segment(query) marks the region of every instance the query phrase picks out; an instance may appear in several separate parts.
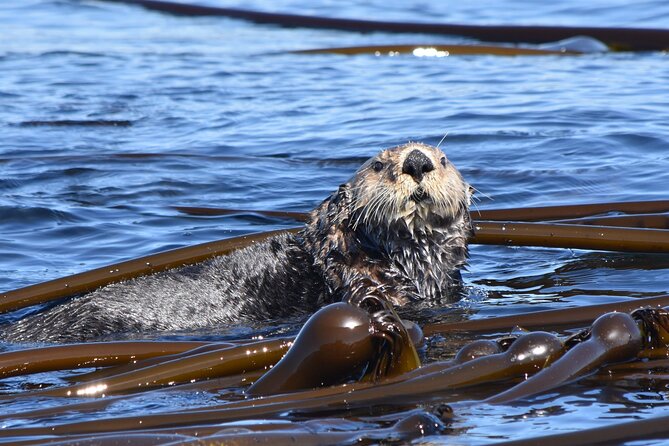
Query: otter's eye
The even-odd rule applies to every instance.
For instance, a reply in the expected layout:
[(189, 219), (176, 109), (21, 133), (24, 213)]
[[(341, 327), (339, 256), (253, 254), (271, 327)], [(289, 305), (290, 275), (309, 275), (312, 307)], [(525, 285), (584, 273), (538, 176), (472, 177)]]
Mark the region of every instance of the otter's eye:
[(374, 170), (374, 171), (379, 172), (383, 169), (384, 166), (382, 162), (378, 161), (375, 161), (372, 166)]
[(445, 167), (446, 165), (446, 157), (444, 156), (442, 156), (440, 160), (441, 165)]

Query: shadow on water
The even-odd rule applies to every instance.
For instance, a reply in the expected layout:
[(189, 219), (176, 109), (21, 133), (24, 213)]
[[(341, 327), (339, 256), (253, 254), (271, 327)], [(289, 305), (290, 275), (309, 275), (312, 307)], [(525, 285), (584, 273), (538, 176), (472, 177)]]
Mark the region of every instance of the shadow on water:
[(18, 125), (24, 127), (52, 126), (57, 127), (72, 127), (76, 126), (93, 127), (129, 127), (134, 124), (130, 121), (124, 120), (57, 120), (53, 121), (24, 121), (19, 123)]

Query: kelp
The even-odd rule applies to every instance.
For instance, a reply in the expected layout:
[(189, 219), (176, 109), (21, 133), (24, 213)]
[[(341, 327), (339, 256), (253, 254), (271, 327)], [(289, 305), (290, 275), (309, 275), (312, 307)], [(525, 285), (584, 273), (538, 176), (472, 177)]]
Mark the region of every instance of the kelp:
[(573, 347), (567, 339), (564, 346), (569, 350), (557, 361), (544, 368), (532, 377), (509, 389), (484, 401), (491, 404), (508, 402), (524, 398), (557, 387), (586, 373), (597, 367), (607, 363), (627, 361), (636, 358), (642, 348), (642, 334), (634, 319), (626, 313), (606, 313), (598, 318), (587, 332), (576, 336), (577, 341)]
[[(567, 205), (482, 210), (478, 209), (472, 211), (472, 220), (511, 221), (551, 221), (573, 219), (588, 218), (593, 216), (613, 213), (618, 214), (632, 214), (637, 217), (647, 214), (669, 213), (669, 200), (656, 200), (654, 201), (640, 201)], [(300, 212), (261, 210), (246, 210), (222, 208), (175, 206), (174, 210), (191, 215), (209, 216), (245, 214), (256, 214), (271, 217), (293, 219), (297, 221), (307, 221), (308, 213)]]
[(114, 264), (59, 279), (49, 281), (15, 290), (4, 292), (0, 297), (0, 313), (7, 312), (87, 292), (109, 284), (190, 264), (197, 263), (216, 256), (225, 255), (234, 250), (245, 247), (252, 243), (266, 239), (285, 231), (270, 231), (265, 233), (248, 235), (181, 248)]
[[(372, 315), (358, 306), (342, 302), (329, 305), (316, 312), (304, 326), (295, 340), (294, 345), (278, 363), (247, 390), (248, 395), (264, 395), (289, 392), (300, 389), (337, 384), (344, 378), (357, 375), (358, 380), (377, 382), (380, 378), (397, 376), (420, 367), (420, 360), (399, 319), (396, 314), (378, 313)], [(389, 317), (394, 323), (391, 329), (388, 325)]]
[(612, 213), (619, 214), (643, 214), (669, 212), (669, 200), (658, 200), (654, 201), (640, 201), (567, 205), (516, 208), (488, 210), (474, 210), (471, 215), (475, 219), (499, 221), (503, 220), (518, 221), (549, 221), (580, 218)]
[[(669, 201), (651, 201), (612, 203), (489, 210), (477, 210), (472, 212), (475, 233), (469, 243), (476, 244), (502, 244), (518, 246), (537, 246), (635, 252), (653, 252), (664, 253), (669, 252), (669, 217), (658, 213), (669, 212)], [(191, 207), (175, 207), (181, 212), (193, 215), (233, 215), (254, 214), (305, 221), (309, 215), (304, 213), (254, 210), (241, 210)], [(635, 215), (596, 217), (591, 216), (612, 213), (622, 213)]]
[(67, 379), (74, 382), (92, 381), (116, 375), (155, 365), (164, 362), (189, 357), (207, 352), (218, 351), (225, 348), (235, 346), (233, 344), (218, 342), (207, 342), (188, 350), (171, 354), (145, 358), (143, 359), (134, 359), (128, 363), (122, 363), (113, 367), (100, 368), (92, 372), (77, 375)]
[[(667, 312), (663, 310), (649, 311), (634, 314), (608, 313), (602, 316), (589, 328), (566, 339), (544, 332), (532, 332), (503, 337), (497, 341), (499, 349), (482, 349), (489, 352), (473, 358), (468, 357), (472, 350), (480, 350), (483, 345), (480, 341), (464, 348), (465, 353), (459, 353), (454, 361), (430, 364), (428, 372), (420, 373), (412, 372), (390, 378), (377, 384), (357, 383), (307, 390), (228, 403), (213, 407), (170, 413), (108, 419), (21, 429), (7, 429), (2, 433), (15, 438), (24, 436), (53, 435), (94, 434), (186, 426), (261, 417), (274, 417), (283, 412), (297, 410), (303, 413), (339, 410), (382, 404), (414, 401), (421, 396), (458, 388), (532, 375), (529, 379), (478, 402), (466, 402), (453, 404), (455, 409), (464, 404), (498, 404), (524, 398), (543, 392), (584, 374), (606, 363), (628, 361), (638, 356), (643, 349), (665, 340), (655, 339), (656, 334), (667, 330)], [(334, 318), (342, 317), (345, 322), (350, 314), (335, 310)], [(450, 412), (441, 410), (441, 418), (448, 417)], [(319, 324), (320, 315), (313, 320)], [(310, 328), (305, 333), (309, 336)]]
[(95, 343), (62, 345), (38, 348), (33, 348), (16, 351), (0, 353), (0, 378), (59, 370), (93, 367), (105, 367), (150, 358), (181, 353), (207, 344), (203, 342), (122, 341), (111, 343)]
[(148, 9), (176, 15), (187, 16), (227, 17), (262, 24), (268, 24), (286, 27), (294, 27), (320, 29), (331, 29), (360, 32), (410, 33), (444, 35), (457, 35), (470, 37), (490, 42), (502, 42), (549, 43), (577, 36), (588, 36), (603, 42), (612, 49), (629, 51), (662, 50), (669, 48), (669, 29), (592, 27), (488, 25), (467, 25), (461, 24), (396, 22), (325, 17), (294, 14), (264, 12), (251, 10), (182, 3), (158, 0), (105, 0), (109, 2), (137, 5)]
[(655, 297), (632, 299), (626, 301), (564, 309), (540, 311), (524, 314), (483, 319), (429, 324), (423, 327), (424, 335), (446, 334), (456, 332), (494, 332), (506, 330), (517, 325), (528, 328), (552, 328), (570, 325), (578, 327), (587, 325), (605, 312), (630, 312), (642, 307), (648, 307), (657, 308), (669, 306), (669, 294)]
[[(197, 445), (251, 445), (268, 443), (281, 444), (285, 443), (310, 445), (368, 443), (373, 441), (386, 440), (404, 441), (427, 435), (433, 435), (443, 432), (445, 427), (441, 420), (433, 414), (422, 410), (415, 410), (409, 412), (391, 426), (373, 429), (368, 427), (358, 430), (350, 430), (350, 422), (328, 419), (314, 419), (308, 426), (277, 422), (266, 422), (253, 425), (246, 423), (238, 425), (217, 426), (201, 426), (185, 428), (144, 429), (135, 431), (116, 432), (112, 434), (86, 435), (70, 435), (60, 436), (55, 444), (62, 445), (97, 445), (118, 446), (130, 444), (149, 445), (161, 444), (178, 445), (192, 444)], [(13, 443), (17, 445), (43, 444), (43, 440), (19, 440)]]
[[(48, 418), (69, 413), (88, 413), (101, 411), (118, 402), (131, 400), (140, 397), (146, 397), (160, 393), (179, 392), (215, 392), (224, 391), (234, 393), (235, 389), (251, 384), (266, 372), (264, 370), (257, 370), (252, 372), (219, 378), (209, 378), (205, 380), (187, 384), (177, 384), (151, 389), (144, 389), (140, 393), (130, 394), (122, 394), (93, 399), (85, 395), (78, 398), (76, 403), (61, 399), (62, 404), (55, 406), (10, 413), (0, 415), (0, 420), (14, 419), (18, 418), (25, 419), (31, 419)], [(14, 399), (20, 399), (23, 394), (16, 394)]]
[(615, 444), (622, 444), (628, 441), (643, 439), (647, 440), (655, 438), (666, 439), (669, 432), (669, 415), (662, 415), (639, 420), (614, 422), (600, 427), (537, 437), (526, 439), (501, 442), (495, 444), (507, 446), (534, 446), (538, 444), (544, 444), (554, 446), (603, 446)]
[[(259, 441), (299, 441), (309, 444), (326, 438), (334, 442), (377, 441), (389, 439), (409, 440), (430, 433), (444, 433), (443, 422), (461, 407), (474, 404), (504, 404), (524, 399), (600, 371), (625, 377), (640, 370), (665, 367), (669, 351), (669, 315), (659, 307), (669, 306), (668, 295), (593, 306), (461, 322), (432, 324), (419, 328), (401, 320), (381, 296), (365, 296), (323, 308), (309, 319), (296, 339), (285, 338), (233, 343), (165, 342), (98, 343), (38, 348), (0, 354), (0, 373), (6, 377), (55, 370), (100, 367), (98, 371), (68, 378), (75, 384), (58, 388), (2, 395), (4, 402), (34, 398), (62, 398), (62, 405), (3, 415), (0, 419), (50, 420), (46, 426), (3, 429), (2, 436), (15, 445), (59, 441), (63, 444), (118, 444), (119, 437), (140, 444), (163, 444), (173, 441), (179, 444), (249, 444)], [(146, 393), (237, 388), (244, 386), (246, 399), (212, 406), (172, 412), (67, 423), (52, 422), (60, 414), (103, 410), (113, 403)], [(255, 419), (275, 420), (289, 413), (311, 414), (347, 412), (374, 407), (411, 405), (437, 393), (452, 404), (409, 416), (389, 427), (337, 430), (317, 433), (296, 422), (267, 426), (245, 422), (243, 427), (222, 429), (218, 423)], [(219, 242), (215, 248), (201, 244), (187, 252), (171, 251), (164, 257), (151, 255), (153, 263), (146, 265), (145, 258), (121, 264), (118, 274), (143, 274), (220, 254), (275, 234), (271, 233)], [(423, 337), (460, 331), (501, 333), (498, 339), (478, 339), (464, 346), (452, 359), (421, 365), (416, 350)], [(570, 224), (522, 223), (528, 225), (594, 228), (589, 222), (575, 220), (596, 218), (573, 206), (570, 210), (545, 208), (527, 215), (572, 220)], [(43, 288), (49, 300), (62, 283), (75, 283), (80, 293), (98, 284), (109, 267), (95, 271), (88, 284), (84, 273)], [(648, 209), (661, 209), (659, 203), (593, 205), (588, 212), (603, 214), (626, 211), (648, 213)], [(518, 324), (525, 328), (588, 327), (565, 339), (544, 331), (530, 332), (514, 329)], [(38, 285), (29, 300), (22, 297), (20, 289), (11, 293), (7, 309), (41, 300)], [(657, 424), (642, 420), (639, 437), (661, 431)], [(469, 402), (447, 394), (461, 388), (475, 389)], [(490, 218), (522, 217), (520, 211), (508, 210)], [(607, 429), (602, 438), (634, 438)], [(566, 434), (549, 437), (556, 441), (574, 436)], [(629, 362), (645, 358), (649, 363)]]
[[(176, 412), (51, 425), (44, 427), (4, 429), (3, 436), (14, 439), (47, 435), (51, 436), (92, 435), (78, 439), (112, 438), (111, 433), (124, 433), (123, 437), (140, 439), (139, 435), (163, 441), (165, 433), (148, 432), (152, 429), (173, 429), (168, 435), (184, 435), (178, 428), (254, 418), (272, 418), (283, 412), (297, 410), (303, 413), (341, 410), (390, 403), (407, 403), (438, 392), (532, 375), (529, 379), (479, 402), (454, 403), (455, 409), (464, 404), (499, 404), (531, 396), (553, 388), (607, 363), (627, 361), (639, 356), (643, 350), (665, 343), (669, 319), (666, 310), (642, 310), (631, 315), (624, 313), (606, 313), (590, 327), (564, 340), (545, 332), (517, 332), (494, 341), (484, 340), (465, 346), (452, 361), (438, 362), (425, 367), (390, 377), (377, 383), (363, 382), (297, 391), (224, 404), (212, 407)], [(309, 343), (319, 342), (313, 338), (314, 324), (320, 331), (328, 331), (334, 324), (344, 328), (352, 313), (363, 322), (366, 316), (349, 304), (341, 303), (325, 308), (306, 325), (303, 338)], [(237, 431), (212, 435), (211, 441), (242, 441), (263, 438), (283, 438), (284, 431), (259, 435)], [(375, 439), (391, 434), (381, 428), (368, 433)], [(354, 337), (357, 345), (364, 336), (361, 329)], [(451, 412), (440, 408), (440, 418), (449, 417)], [(305, 381), (305, 387), (313, 387), (314, 381)], [(344, 367), (340, 372), (346, 376), (351, 372)], [(332, 345), (332, 339), (323, 339), (325, 345)], [(338, 353), (345, 359), (348, 348)], [(66, 410), (73, 411), (78, 406), (68, 405)], [(40, 413), (58, 413), (51, 408)], [(362, 348), (368, 355), (373, 351), (368, 348)], [(91, 396), (95, 394), (83, 392), (80, 396)], [(298, 381), (303, 372), (297, 369)], [(241, 345), (231, 349), (250, 347)], [(339, 438), (350, 438), (341, 433)], [(30, 414), (17, 414), (23, 418)]]
[[(166, 361), (76, 385), (21, 394), (22, 397), (63, 397), (104, 396), (122, 392), (135, 391), (167, 385), (189, 382), (202, 379), (235, 375), (270, 367), (280, 359), (292, 344), (290, 339), (279, 338), (269, 340), (259, 341), (232, 347), (225, 345), (208, 351)], [(0, 399), (12, 399), (16, 396), (6, 395)]]

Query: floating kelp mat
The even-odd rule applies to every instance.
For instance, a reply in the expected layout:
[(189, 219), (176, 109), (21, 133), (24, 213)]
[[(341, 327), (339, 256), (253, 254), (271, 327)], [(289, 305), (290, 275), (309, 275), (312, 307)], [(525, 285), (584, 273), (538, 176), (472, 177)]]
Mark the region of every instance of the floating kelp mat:
[[(358, 307), (343, 302), (327, 306), (311, 317), (298, 335), (207, 341), (190, 335), (187, 340), (123, 341), (21, 348), (0, 354), (2, 442), (14, 444), (249, 444), (261, 442), (312, 444), (402, 442), (460, 434), (452, 427), (460, 414), (503, 405), (518, 409), (549, 391), (568, 397), (573, 390), (569, 383), (578, 380), (594, 389), (647, 377), (666, 383), (669, 340), (669, 296), (657, 296), (612, 303), (491, 318), (432, 323), (410, 329), (410, 337), (373, 335), (374, 318)], [(476, 215), (473, 243), (560, 246), (644, 252), (669, 252), (669, 231), (665, 229), (669, 201), (661, 201), (482, 211)], [(275, 232), (235, 238), (166, 252), (2, 294), (1, 311), (10, 312), (72, 296), (113, 282), (223, 255), (275, 234)], [(593, 444), (669, 436), (665, 416), (659, 414), (643, 420), (621, 422), (576, 433), (553, 434), (545, 439), (552, 444)], [(303, 221), (306, 214), (179, 207), (180, 212), (205, 216), (253, 213)], [(421, 365), (436, 340), (449, 341), (461, 349)], [(137, 414), (128, 409), (136, 399), (152, 402), (153, 411)], [(360, 330), (341, 332), (343, 320), (349, 325), (351, 318), (361, 318)], [(540, 438), (508, 444), (532, 444)], [(499, 236), (495, 224), (506, 226)], [(509, 236), (510, 227), (522, 236)]]

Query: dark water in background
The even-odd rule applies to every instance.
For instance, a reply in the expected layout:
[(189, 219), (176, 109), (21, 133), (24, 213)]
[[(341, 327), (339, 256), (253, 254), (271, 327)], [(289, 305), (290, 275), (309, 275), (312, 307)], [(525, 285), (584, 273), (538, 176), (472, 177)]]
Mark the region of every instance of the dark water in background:
[[(382, 148), (414, 140), (435, 144), (448, 132), (443, 148), (468, 181), (480, 191), (478, 207), (489, 208), (657, 199), (669, 197), (669, 58), (663, 53), (597, 54), (574, 57), (518, 57), (468, 56), (437, 58), (278, 54), (285, 50), (378, 43), (460, 43), (472, 41), (460, 38), (284, 29), (219, 18), (172, 17), (127, 6), (86, 1), (11, 0), (0, 3), (0, 291), (8, 290), (162, 250), (253, 232), (292, 226), (291, 222), (253, 217), (192, 217), (171, 210), (175, 205), (308, 211), (349, 176), (363, 160)], [(474, 247), (467, 279), (472, 295), (459, 305), (482, 317), (607, 302), (669, 292), (669, 257), (536, 248)], [(561, 2), (555, 5), (516, 1), (487, 2), (363, 1), (274, 2), (254, 1), (212, 4), (345, 17), (445, 22), (667, 27), (669, 6), (666, 2)], [(665, 382), (596, 388), (572, 386), (528, 404), (502, 408), (478, 407), (462, 412), (454, 425), (464, 445), (606, 424), (610, 419), (631, 419), (667, 411)], [(107, 413), (132, 413), (216, 402), (200, 395), (198, 401), (173, 399), (139, 402)], [(24, 126), (22, 121), (107, 120), (130, 121), (128, 126)]]

